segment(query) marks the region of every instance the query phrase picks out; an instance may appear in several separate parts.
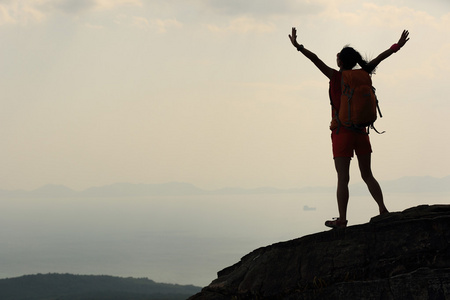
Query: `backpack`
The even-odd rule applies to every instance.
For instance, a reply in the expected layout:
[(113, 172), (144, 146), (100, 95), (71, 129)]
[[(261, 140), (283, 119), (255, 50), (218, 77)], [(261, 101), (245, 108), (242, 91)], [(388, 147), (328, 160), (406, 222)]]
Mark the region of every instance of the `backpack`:
[(374, 127), (373, 125), (377, 118), (377, 110), (381, 118), (382, 115), (378, 105), (378, 101), (375, 93), (375, 89), (372, 85), (372, 81), (369, 73), (361, 69), (355, 70), (347, 70), (342, 72), (341, 88), (342, 92), (339, 112), (335, 109), (335, 118), (338, 124), (338, 132), (341, 125), (356, 131), (363, 131), (365, 127), (374, 129), (378, 133), (379, 133)]

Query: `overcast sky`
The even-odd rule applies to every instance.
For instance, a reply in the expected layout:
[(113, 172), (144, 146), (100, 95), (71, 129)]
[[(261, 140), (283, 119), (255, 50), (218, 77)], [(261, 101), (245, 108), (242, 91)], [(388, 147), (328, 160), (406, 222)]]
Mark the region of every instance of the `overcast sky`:
[[(300, 43), (315, 53), (329, 66), (336, 67), (335, 56), (345, 44), (350, 44), (370, 59), (399, 40), (403, 28), (410, 31), (410, 40), (405, 47), (381, 64), (373, 78), (384, 117), (376, 123), (378, 129), (387, 131), (384, 135), (371, 134), (374, 175), (381, 181), (407, 176), (428, 176), (442, 177), (450, 174), (450, 100), (450, 57), (450, 2), (446, 0), (363, 1), (359, 0), (148, 0), (0, 0), (0, 88), (1, 96), (0, 125), (0, 189), (33, 189), (45, 184), (63, 184), (74, 189), (120, 182), (140, 183), (189, 182), (206, 189), (234, 186), (247, 187), (272, 186), (279, 188), (333, 185), (336, 177), (332, 158), (329, 125), (331, 115), (328, 94), (328, 79), (317, 70), (314, 65), (291, 46), (288, 36), (293, 26), (297, 27)], [(353, 163), (352, 180), (358, 182), (357, 166)]]

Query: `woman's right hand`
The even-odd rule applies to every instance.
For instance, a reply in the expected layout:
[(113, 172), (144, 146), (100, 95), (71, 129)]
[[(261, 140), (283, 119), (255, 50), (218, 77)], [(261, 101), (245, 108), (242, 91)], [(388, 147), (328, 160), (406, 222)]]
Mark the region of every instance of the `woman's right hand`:
[(298, 44), (297, 39), (297, 32), (295, 27), (292, 27), (292, 32), (290, 36), (289, 34), (289, 37), (293, 46), (297, 48), (300, 47), (300, 44)]
[(397, 43), (400, 48), (404, 46), (409, 39), (409, 32), (406, 30), (405, 29), (402, 33), (402, 34), (398, 42), (399, 43)]

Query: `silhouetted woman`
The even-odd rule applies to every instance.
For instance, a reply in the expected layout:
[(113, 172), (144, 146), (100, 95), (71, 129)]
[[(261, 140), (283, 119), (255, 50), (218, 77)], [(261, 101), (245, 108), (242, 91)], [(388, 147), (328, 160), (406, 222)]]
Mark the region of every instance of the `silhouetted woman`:
[[(365, 132), (358, 132), (348, 129), (344, 126), (340, 127), (338, 132), (333, 120), (330, 127), (331, 131), (333, 154), (338, 181), (337, 184), (337, 197), (339, 217), (333, 220), (326, 221), (324, 225), (334, 228), (344, 228), (347, 224), (347, 208), (349, 197), (349, 191), (348, 187), (350, 162), (354, 152), (356, 153), (362, 178), (366, 184), (372, 196), (378, 205), (380, 214), (387, 213), (388, 211), (384, 203), (382, 191), (379, 184), (372, 174), (371, 165), (371, 156), (372, 150), (368, 134)], [(313, 53), (297, 42), (296, 28), (292, 28), (292, 33), (289, 37), (294, 47), (312, 61), (315, 65), (330, 81), (330, 86), (329, 91), (332, 104), (332, 109), (339, 111), (341, 95), (341, 81), (342, 71), (347, 70), (352, 70), (357, 64), (364, 70), (371, 75), (379, 63), (403, 47), (409, 39), (409, 32), (404, 30), (398, 42), (369, 62), (366, 62), (357, 51), (350, 47), (344, 47), (337, 55), (337, 64), (339, 71), (329, 67)]]

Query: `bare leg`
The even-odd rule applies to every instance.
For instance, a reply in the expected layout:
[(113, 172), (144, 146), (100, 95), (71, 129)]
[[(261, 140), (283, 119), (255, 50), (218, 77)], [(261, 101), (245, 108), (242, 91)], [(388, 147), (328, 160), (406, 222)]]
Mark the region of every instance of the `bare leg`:
[(346, 215), (347, 211), (347, 207), (349, 199), (349, 191), (348, 186), (350, 178), (349, 173), (350, 164), (351, 158), (349, 157), (336, 157), (334, 160), (338, 178), (337, 189), (336, 196), (337, 194), (337, 199), (339, 215), (339, 219), (343, 221), (347, 221)]
[(358, 156), (358, 161), (362, 179), (366, 183), (370, 193), (379, 206), (379, 210), (380, 214), (389, 213), (384, 203), (382, 191), (380, 185), (374, 177), (371, 170), (371, 154)]

